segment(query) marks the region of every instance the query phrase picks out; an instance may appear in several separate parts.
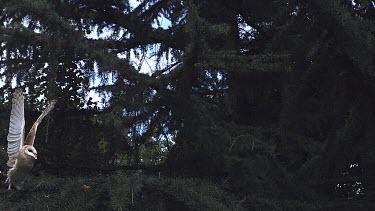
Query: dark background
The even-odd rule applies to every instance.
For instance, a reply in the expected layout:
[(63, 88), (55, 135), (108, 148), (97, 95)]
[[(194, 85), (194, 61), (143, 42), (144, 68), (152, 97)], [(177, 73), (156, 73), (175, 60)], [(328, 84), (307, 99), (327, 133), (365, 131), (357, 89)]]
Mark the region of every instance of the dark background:
[[(43, 121), (38, 130), (35, 146), (38, 151), (38, 158), (31, 177), (21, 191), (7, 192), (4, 187), (0, 194), (2, 210), (30, 209), (105, 210), (301, 210), (371, 210), (375, 199), (375, 50), (374, 1), (364, 0), (264, 0), (260, 1), (250, 0), (143, 0), (133, 9), (127, 0), (63, 0), (5, 1), (0, 2), (1, 79), (0, 98), (0, 164), (2, 173), (6, 172), (6, 140), (11, 104), (11, 97), (15, 86), (25, 89), (26, 131), (30, 128), (49, 100), (58, 99), (55, 109)], [(150, 61), (149, 74), (140, 73), (139, 60)], [(88, 98), (90, 91), (100, 94), (101, 99)], [(101, 36), (97, 38), (88, 36), (91, 32)]]

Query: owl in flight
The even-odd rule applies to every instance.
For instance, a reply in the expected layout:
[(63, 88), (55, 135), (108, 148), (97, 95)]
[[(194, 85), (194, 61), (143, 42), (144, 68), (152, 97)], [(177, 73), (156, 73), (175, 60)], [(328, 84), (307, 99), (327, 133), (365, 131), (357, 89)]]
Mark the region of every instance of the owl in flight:
[(38, 126), (43, 119), (54, 107), (56, 100), (50, 101), (46, 108), (33, 125), (25, 139), (25, 133), (24, 102), (24, 98), (23, 93), (21, 89), (17, 89), (13, 95), (12, 104), (12, 108), (10, 118), (9, 130), (7, 138), (8, 144), (7, 151), (9, 159), (7, 163), (8, 167), (10, 168), (7, 175), (6, 183), (8, 183), (8, 189), (10, 190), (12, 186), (19, 188), (19, 185), (26, 179), (30, 172), (34, 164), (34, 162), (37, 158), (37, 151), (33, 146)]

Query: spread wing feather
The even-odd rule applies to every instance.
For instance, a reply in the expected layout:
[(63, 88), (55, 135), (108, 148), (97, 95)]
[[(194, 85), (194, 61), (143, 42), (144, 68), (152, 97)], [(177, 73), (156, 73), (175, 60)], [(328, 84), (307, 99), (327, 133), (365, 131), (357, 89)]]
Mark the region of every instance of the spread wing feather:
[(24, 140), (24, 128), (25, 124), (24, 113), (24, 97), (22, 91), (22, 89), (18, 89), (14, 92), (12, 102), (12, 108), (10, 117), (10, 121), (8, 135), (7, 137), (8, 145), (7, 151), (9, 159), (7, 163), (8, 167), (13, 167), (19, 151), (23, 144)]
[(47, 114), (53, 109), (56, 102), (56, 100), (53, 100), (49, 102), (46, 108), (43, 112), (38, 118), (33, 125), (28, 134), (24, 143), (25, 144), (29, 145), (33, 145), (34, 143), (35, 138), (37, 130), (37, 128), (40, 123)]

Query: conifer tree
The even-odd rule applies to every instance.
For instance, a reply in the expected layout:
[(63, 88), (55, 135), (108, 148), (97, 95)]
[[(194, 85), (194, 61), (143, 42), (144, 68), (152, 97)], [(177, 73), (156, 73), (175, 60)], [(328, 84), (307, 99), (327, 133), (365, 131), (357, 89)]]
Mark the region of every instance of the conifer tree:
[[(9, 96), (15, 83), (26, 90), (26, 116), (35, 117), (47, 99), (59, 98), (56, 110), (42, 127), (38, 137), (46, 148), (41, 148), (39, 170), (68, 178), (58, 179), (41, 174), (25, 192), (16, 193), (16, 198), (23, 198), (24, 194), (40, 197), (53, 196), (53, 201), (38, 203), (25, 199), (13, 209), (22, 209), (30, 205), (35, 210), (49, 207), (56, 208), (61, 200), (67, 203), (66, 209), (85, 203), (84, 209), (146, 209), (153, 205), (145, 200), (158, 201), (159, 209), (224, 210), (260, 209), (265, 210), (290, 210), (353, 209), (368, 208), (375, 195), (375, 178), (374, 109), (374, 3), (368, 0), (324, 0), (308, 1), (286, 0), (243, 1), (239, 0), (155, 0), (144, 0), (133, 6), (134, 1), (64, 0), (19, 0), (15, 1), (1, 1), (0, 50), (0, 75), (5, 84), (0, 87), (1, 114), (0, 127), (1, 144), (5, 148), (10, 106)], [(190, 176), (198, 180), (160, 178), (112, 174), (117, 169), (140, 169), (160, 172), (174, 176)], [(101, 177), (90, 184), (97, 187), (97, 192), (84, 192), (79, 187), (88, 182), (84, 179), (78, 181), (70, 174), (83, 175), (82, 169), (108, 173), (109, 180)], [(85, 97), (91, 91), (96, 91), (103, 97), (102, 106)], [(16, 202), (1, 192), (2, 208), (7, 209)], [(141, 73), (142, 67), (152, 61), (148, 74)], [(5, 166), (6, 152), (1, 150), (1, 167)], [(78, 196), (70, 203), (63, 197)], [(163, 20), (170, 22), (168, 26), (162, 25)], [(204, 184), (208, 179), (216, 184)]]

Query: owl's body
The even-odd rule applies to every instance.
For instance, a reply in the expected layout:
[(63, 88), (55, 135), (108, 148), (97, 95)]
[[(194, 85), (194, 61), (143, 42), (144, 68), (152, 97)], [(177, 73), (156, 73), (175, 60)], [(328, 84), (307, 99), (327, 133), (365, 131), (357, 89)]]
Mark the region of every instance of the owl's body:
[(9, 168), (7, 181), (9, 185), (9, 190), (11, 185), (16, 187), (18, 188), (29, 175), (31, 171), (35, 161), (35, 158), (31, 156), (26, 155), (25, 152), (26, 148), (30, 146), (26, 145), (20, 149), (20, 150), (13, 166), (10, 170)]
[(24, 133), (24, 127), (25, 123), (24, 116), (24, 100), (22, 90), (17, 89), (13, 95), (12, 104), (12, 109), (10, 119), (9, 131), (7, 139), (8, 139), (8, 146), (7, 150), (9, 159), (7, 163), (9, 169), (6, 182), (9, 184), (8, 189), (10, 190), (12, 186), (19, 187), (28, 176), (33, 167), (34, 163), (37, 158), (37, 152), (33, 145), (38, 125), (42, 120), (53, 108), (56, 101), (52, 101), (38, 118), (30, 130), (25, 140)]

